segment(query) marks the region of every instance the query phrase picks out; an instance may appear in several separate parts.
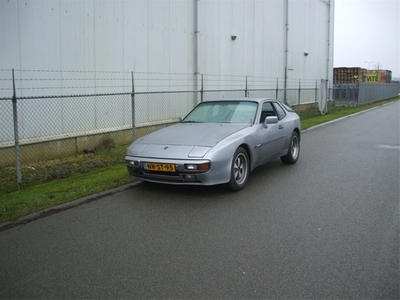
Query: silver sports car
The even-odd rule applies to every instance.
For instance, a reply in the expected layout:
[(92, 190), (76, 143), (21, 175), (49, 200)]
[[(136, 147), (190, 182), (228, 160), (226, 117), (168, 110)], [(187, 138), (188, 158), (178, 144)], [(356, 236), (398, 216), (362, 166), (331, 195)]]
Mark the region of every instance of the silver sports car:
[(191, 185), (204, 185), (227, 184), (233, 191), (241, 190), (245, 185), (252, 170), (257, 167), (279, 157), (284, 163), (293, 164), (298, 160), (300, 151), (300, 119), (294, 110), (274, 99), (264, 99), (243, 98), (200, 102), (180, 123), (162, 129), (135, 140), (128, 149), (125, 159), (130, 176), (147, 181), (159, 183)]

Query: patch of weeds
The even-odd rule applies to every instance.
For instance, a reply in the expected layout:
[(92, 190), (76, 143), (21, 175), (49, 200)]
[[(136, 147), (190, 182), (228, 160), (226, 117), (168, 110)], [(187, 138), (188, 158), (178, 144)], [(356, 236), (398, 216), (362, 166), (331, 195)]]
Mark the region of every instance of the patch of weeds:
[[(26, 164), (21, 166), (21, 173), (23, 186), (28, 186), (53, 180), (67, 178), (72, 175), (86, 173), (101, 168), (113, 166), (123, 163), (127, 147), (127, 145), (123, 145), (115, 146), (111, 139), (104, 141), (100, 146), (105, 148), (99, 148), (93, 153), (74, 155), (57, 159), (42, 161)], [(17, 190), (18, 187), (16, 182), (17, 178), (15, 165), (0, 168), (0, 195)]]

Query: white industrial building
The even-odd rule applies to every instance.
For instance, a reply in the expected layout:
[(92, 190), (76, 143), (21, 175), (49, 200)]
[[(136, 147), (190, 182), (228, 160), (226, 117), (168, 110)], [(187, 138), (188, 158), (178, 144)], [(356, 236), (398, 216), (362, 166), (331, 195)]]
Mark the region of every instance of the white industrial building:
[(179, 73), (192, 74), (242, 75), (309, 80), (332, 80), (333, 61), (333, 0), (102, 0), (1, 0), (0, 5), (0, 69), (68, 71), (103, 71), (175, 74)]
[[(314, 101), (317, 88), (320, 94), (324, 94), (323, 83), (332, 83), (333, 69), (333, 26), (334, 0), (83, 0), (0, 0), (0, 149), (12, 147), (16, 139), (11, 98), (14, 92), (12, 74), (14, 68), (16, 97), (24, 100), (18, 102), (18, 138), (21, 145), (132, 129), (132, 118), (136, 127), (152, 126), (170, 122), (187, 113), (200, 98), (193, 92), (188, 102), (177, 94), (154, 98), (142, 96), (141, 110), (131, 114), (130, 96), (114, 98), (46, 98), (46, 96), (91, 95), (114, 93), (130, 93), (132, 89), (132, 73), (135, 77), (135, 91), (199, 91), (202, 75), (207, 78), (205, 89), (222, 90), (244, 88), (244, 78), (251, 78), (253, 87), (279, 86), (279, 100), (297, 104), (297, 92), (286, 94), (286, 90), (309, 87), (311, 91), (302, 93), (301, 102)], [(214, 97), (245, 96), (241, 93), (216, 92), (208, 94)], [(254, 92), (251, 96), (266, 96)]]

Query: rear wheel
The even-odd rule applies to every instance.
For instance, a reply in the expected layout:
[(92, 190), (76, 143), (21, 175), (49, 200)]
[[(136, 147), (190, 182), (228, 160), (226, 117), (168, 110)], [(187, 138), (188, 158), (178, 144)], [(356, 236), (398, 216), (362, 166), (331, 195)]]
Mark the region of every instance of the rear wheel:
[(238, 191), (243, 189), (249, 177), (249, 160), (247, 152), (240, 146), (236, 151), (233, 157), (231, 169), (231, 179), (228, 185), (231, 190)]
[(297, 162), (300, 152), (300, 141), (298, 133), (295, 130), (292, 134), (289, 147), (288, 152), (285, 156), (280, 157), (282, 162), (286, 164), (293, 164)]

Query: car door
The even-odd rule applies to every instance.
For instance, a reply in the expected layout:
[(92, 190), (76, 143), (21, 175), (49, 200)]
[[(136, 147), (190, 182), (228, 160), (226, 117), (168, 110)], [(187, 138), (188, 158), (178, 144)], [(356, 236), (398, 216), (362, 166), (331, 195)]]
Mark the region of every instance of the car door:
[[(258, 126), (258, 130), (260, 153), (260, 159), (264, 160), (269, 158), (271, 159), (278, 155), (281, 150), (283, 146), (284, 138), (284, 128), (281, 116), (278, 115), (274, 107), (271, 102), (267, 101), (262, 104), (262, 108), (261, 115)], [(273, 124), (267, 124), (267, 127), (265, 127), (264, 122), (267, 116), (273, 116), (278, 118), (277, 123)]]

